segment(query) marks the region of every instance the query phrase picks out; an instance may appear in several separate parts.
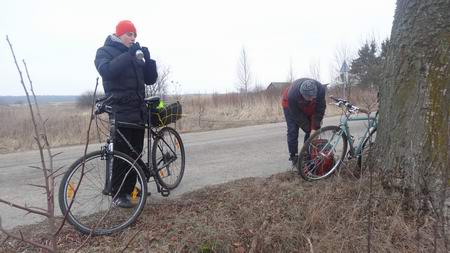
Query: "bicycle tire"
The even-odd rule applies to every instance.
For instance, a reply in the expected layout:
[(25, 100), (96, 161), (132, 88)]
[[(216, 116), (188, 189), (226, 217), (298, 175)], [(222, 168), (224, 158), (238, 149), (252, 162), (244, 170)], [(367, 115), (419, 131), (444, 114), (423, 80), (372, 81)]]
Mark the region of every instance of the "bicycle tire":
[[(115, 161), (121, 161), (128, 165), (129, 170), (121, 170), (124, 179), (131, 173), (136, 173), (136, 184), (132, 194), (131, 200), (136, 205), (132, 208), (122, 208), (114, 204), (112, 194), (104, 194), (103, 189), (105, 184), (106, 172), (106, 159), (104, 159), (104, 151), (95, 151), (90, 153), (86, 154), (85, 159), (82, 157), (73, 163), (65, 174), (60, 184), (58, 197), (60, 209), (64, 217), (69, 207), (70, 203), (74, 200), (67, 215), (67, 221), (75, 227), (75, 229), (84, 234), (103, 235), (108, 235), (122, 230), (131, 225), (139, 216), (145, 206), (147, 194), (147, 182), (144, 174), (138, 164), (134, 163), (132, 158), (125, 154), (117, 151), (112, 155)], [(82, 169), (83, 160), (85, 160), (84, 172)], [(124, 185), (122, 180), (120, 186)]]
[[(327, 178), (333, 174), (341, 165), (347, 151), (347, 137), (344, 131), (337, 126), (327, 126), (320, 129), (310, 136), (301, 149), (297, 163), (297, 169), (302, 178), (308, 181), (314, 181)], [(326, 144), (318, 150), (315, 158), (311, 159), (309, 152), (309, 150), (319, 148), (314, 144), (317, 140), (327, 140)], [(332, 161), (331, 168), (326, 171), (319, 171), (322, 167), (327, 159)]]
[(362, 147), (360, 153), (358, 154), (358, 158), (357, 163), (358, 167), (361, 171), (361, 173), (365, 166), (363, 166), (363, 157), (367, 157), (372, 149), (374, 143), (375, 143), (377, 127), (371, 129), (369, 134), (364, 141), (362, 145)]
[(170, 127), (163, 127), (158, 133), (152, 148), (152, 163), (156, 178), (161, 186), (169, 190), (175, 189), (180, 183), (183, 177), (185, 168), (185, 152), (183, 143), (181, 138), (177, 131)]

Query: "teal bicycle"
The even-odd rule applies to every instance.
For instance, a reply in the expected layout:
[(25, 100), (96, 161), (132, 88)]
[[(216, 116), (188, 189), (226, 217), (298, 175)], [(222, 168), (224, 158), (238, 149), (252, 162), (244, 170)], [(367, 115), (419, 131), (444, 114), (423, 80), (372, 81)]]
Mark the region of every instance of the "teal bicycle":
[[(313, 133), (305, 143), (300, 151), (297, 165), (297, 169), (299, 173), (305, 180), (312, 181), (323, 179), (332, 175), (342, 164), (345, 158), (350, 159), (357, 159), (357, 164), (361, 171), (365, 166), (365, 162), (375, 141), (378, 119), (378, 112), (374, 113), (358, 107), (343, 99), (330, 96), (330, 99), (334, 101), (334, 104), (342, 109), (342, 113), (339, 125), (335, 126), (326, 126)], [(361, 137), (356, 138), (351, 134), (349, 124), (352, 121), (366, 121), (364, 133)], [(362, 112), (364, 115), (357, 114)]]

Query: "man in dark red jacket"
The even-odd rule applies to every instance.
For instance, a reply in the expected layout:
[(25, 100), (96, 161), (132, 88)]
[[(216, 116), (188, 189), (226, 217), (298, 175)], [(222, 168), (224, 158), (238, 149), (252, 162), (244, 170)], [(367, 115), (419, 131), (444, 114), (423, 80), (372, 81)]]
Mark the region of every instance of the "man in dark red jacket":
[(325, 113), (326, 105), (325, 97), (326, 89), (321, 83), (313, 79), (306, 78), (302, 78), (296, 80), (288, 87), (283, 91), (282, 98), (282, 105), (287, 125), (287, 138), (288, 148), (290, 156), (289, 160), (295, 165), (298, 155), (298, 143), (299, 129), (301, 128), (305, 132), (304, 143), (314, 131), (320, 129), (321, 123)]

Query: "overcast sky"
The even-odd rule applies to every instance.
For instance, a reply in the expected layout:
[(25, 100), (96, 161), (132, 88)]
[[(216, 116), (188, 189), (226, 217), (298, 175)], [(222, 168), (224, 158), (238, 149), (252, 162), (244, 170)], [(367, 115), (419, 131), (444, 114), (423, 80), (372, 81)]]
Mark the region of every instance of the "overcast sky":
[(171, 71), (171, 80), (179, 84), (182, 93), (235, 92), (237, 85), (237, 69), (241, 50), (244, 46), (248, 56), (253, 82), (265, 87), (272, 81), (286, 81), (291, 65), (296, 78), (310, 75), (310, 65), (320, 65), (320, 78), (323, 83), (331, 80), (331, 66), (336, 64), (335, 56), (337, 51), (347, 47), (355, 53), (365, 40), (373, 37), (379, 41), (390, 36), (396, 0), (343, 0), (339, 1), (325, 0), (275, 0), (271, 1), (257, 0), (183, 0), (112, 1), (88, 0), (67, 1), (63, 0), (4, 0), (1, 5), (0, 26), (0, 95), (25, 95), (5, 37), (9, 35), (19, 61), (26, 59), (36, 93), (42, 95), (77, 95), (94, 88), (98, 74), (93, 63), (97, 48), (103, 45), (105, 38), (114, 32), (118, 20), (129, 19), (136, 25), (139, 44), (149, 47), (152, 58), (156, 59), (159, 66), (169, 67)]

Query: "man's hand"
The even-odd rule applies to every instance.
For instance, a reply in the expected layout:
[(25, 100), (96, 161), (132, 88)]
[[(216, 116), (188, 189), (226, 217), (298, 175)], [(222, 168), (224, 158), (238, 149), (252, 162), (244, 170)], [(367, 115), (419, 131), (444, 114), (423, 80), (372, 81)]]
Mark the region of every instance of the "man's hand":
[(313, 134), (318, 130), (311, 130), (310, 134), (312, 135)]
[(150, 60), (150, 55), (149, 51), (147, 47), (142, 47), (143, 55), (144, 53), (144, 58), (146, 61), (146, 62)]
[(137, 42), (133, 44), (132, 44), (130, 48), (129, 49), (129, 53), (133, 56), (135, 57), (136, 55), (136, 51), (138, 50), (142, 50), (142, 49), (139, 43)]

